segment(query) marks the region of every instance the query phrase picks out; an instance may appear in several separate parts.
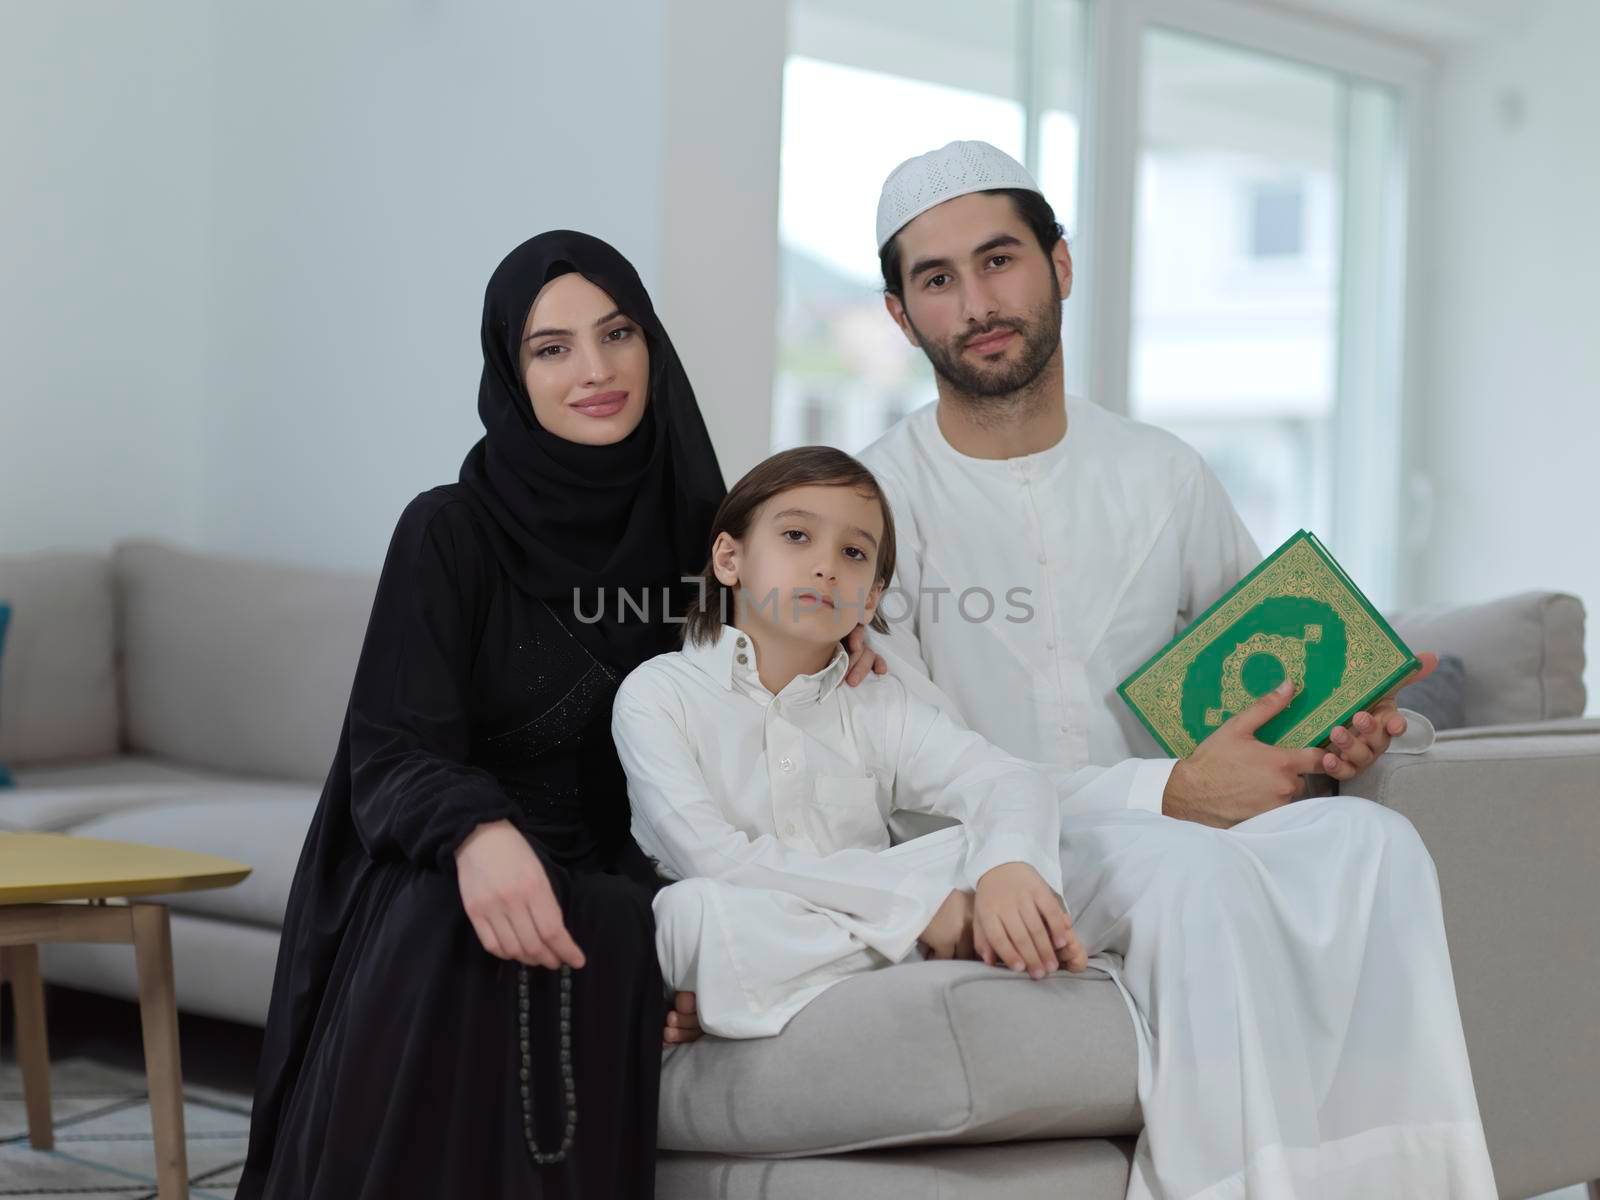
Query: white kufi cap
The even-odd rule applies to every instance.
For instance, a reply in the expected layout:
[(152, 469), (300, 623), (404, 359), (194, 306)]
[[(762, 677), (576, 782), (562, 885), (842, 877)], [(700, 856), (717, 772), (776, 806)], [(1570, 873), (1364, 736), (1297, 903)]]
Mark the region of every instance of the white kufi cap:
[(975, 192), (1011, 188), (1042, 192), (1033, 178), (1021, 164), (988, 142), (959, 140), (900, 163), (885, 180), (878, 204), (876, 226), (879, 251), (906, 223), (944, 201)]

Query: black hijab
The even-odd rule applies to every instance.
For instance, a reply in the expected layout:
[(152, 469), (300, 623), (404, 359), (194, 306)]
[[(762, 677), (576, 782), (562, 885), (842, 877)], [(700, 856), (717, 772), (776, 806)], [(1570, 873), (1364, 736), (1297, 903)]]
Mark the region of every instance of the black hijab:
[[(652, 655), (677, 647), (676, 627), (663, 620), (663, 587), (672, 590), (674, 615), (682, 612), (686, 576), (699, 576), (709, 550), (710, 524), (726, 488), (686, 373), (633, 266), (607, 242), (564, 229), (540, 234), (512, 250), (494, 271), (486, 290), (481, 329), (484, 360), (478, 411), (487, 432), (463, 461), (459, 479), (477, 508), (503, 566), (524, 595), (548, 601), (561, 619), (596, 656), (625, 672)], [(518, 354), (527, 316), (540, 290), (553, 279), (574, 271), (600, 288), (643, 330), (649, 353), (649, 389), (645, 414), (632, 434), (611, 445), (586, 445), (562, 439), (539, 425), (522, 381)], [(619, 599), (622, 592), (635, 596), (647, 619)]]

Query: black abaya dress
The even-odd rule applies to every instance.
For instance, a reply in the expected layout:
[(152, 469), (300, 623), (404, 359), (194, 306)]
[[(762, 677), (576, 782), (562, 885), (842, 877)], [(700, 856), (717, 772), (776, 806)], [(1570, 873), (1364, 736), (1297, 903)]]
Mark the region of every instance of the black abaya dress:
[[(528, 1200), (652, 1197), (661, 1037), (667, 1007), (654, 947), (651, 901), (659, 881), (629, 835), (625, 780), (610, 739), (610, 706), (622, 672), (594, 658), (552, 606), (513, 588), (471, 507), (456, 484), (419, 495), (399, 521), (377, 592), (337, 755), (307, 837), (289, 899), (239, 1200)], [(561, 1162), (542, 1166), (533, 1156), (560, 1150), (567, 1121), (558, 972), (497, 959), (482, 947), (460, 899), (453, 852), (479, 823), (512, 820), (539, 854), (586, 965), (570, 973), (570, 1058), (576, 1119), (570, 1148)], [(519, 1015), (519, 973), (528, 981), (527, 1017)]]

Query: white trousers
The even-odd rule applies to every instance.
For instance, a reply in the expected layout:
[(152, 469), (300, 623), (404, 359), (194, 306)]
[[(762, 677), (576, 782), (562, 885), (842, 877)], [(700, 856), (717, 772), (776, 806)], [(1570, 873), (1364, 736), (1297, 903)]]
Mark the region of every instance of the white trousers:
[(1324, 797), (1289, 804), (1222, 831), (1140, 810), (1086, 814), (1063, 819), (1064, 899), (1093, 962), (1112, 973), (1130, 1006), (1139, 1042), (1139, 1084), (1145, 1126), (1136, 1146), (1128, 1200), (1427, 1200), (1494, 1200), (1496, 1194), (1460, 1022), (1434, 864), (1408, 819), (1364, 798)]
[[(1130, 1008), (1139, 1047), (1138, 1091), (1144, 1115), (1127, 1196), (1133, 1200), (1495, 1200), (1496, 1193), (1463, 1039), (1433, 862), (1407, 818), (1365, 799), (1330, 797), (1297, 801), (1222, 831), (1138, 809), (1062, 816), (1064, 900), (1093, 963), (1112, 975)], [(788, 895), (700, 879), (674, 884), (656, 896), (657, 945), (668, 986), (698, 991), (701, 1025), (722, 1037), (770, 1037), (817, 995), (848, 976), (889, 964), (852, 935), (848, 920)], [(955, 882), (961, 849), (958, 831), (943, 831), (888, 850)]]

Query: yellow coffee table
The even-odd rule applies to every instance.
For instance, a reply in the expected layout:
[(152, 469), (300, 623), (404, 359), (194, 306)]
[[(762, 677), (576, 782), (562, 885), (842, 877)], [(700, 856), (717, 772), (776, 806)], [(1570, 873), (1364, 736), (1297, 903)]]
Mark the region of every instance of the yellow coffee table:
[(227, 887), (242, 881), (251, 871), (247, 865), (210, 855), (143, 845), (49, 833), (0, 833), (0, 981), (10, 979), (15, 1004), (17, 1053), (22, 1075), (30, 1144), (37, 1149), (53, 1148), (48, 1049), (42, 981), (38, 964), (38, 944), (50, 942), (131, 943), (134, 949), (160, 1200), (187, 1200), (188, 1184), (180, 1058), (168, 911), (164, 905), (127, 898)]

